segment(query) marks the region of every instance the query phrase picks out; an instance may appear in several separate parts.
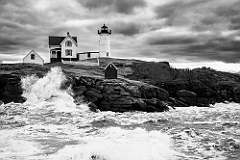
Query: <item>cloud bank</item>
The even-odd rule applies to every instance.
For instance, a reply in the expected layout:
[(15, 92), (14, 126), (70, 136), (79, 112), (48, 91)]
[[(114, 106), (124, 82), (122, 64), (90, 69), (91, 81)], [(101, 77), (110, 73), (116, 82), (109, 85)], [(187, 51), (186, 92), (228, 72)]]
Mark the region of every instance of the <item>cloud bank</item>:
[(15, 59), (12, 57), (20, 57), (25, 55), (34, 49), (42, 55), (48, 60), (48, 35), (64, 36), (68, 31), (73, 36), (77, 36), (79, 43), (78, 51), (98, 50), (98, 38), (97, 31), (104, 23), (112, 30), (111, 41), (112, 56), (117, 57), (155, 58), (161, 60), (167, 60), (171, 62), (184, 61), (196, 62), (203, 61), (218, 61), (228, 63), (240, 63), (240, 4), (239, 0), (165, 0), (159, 2), (152, 0), (60, 0), (38, 0), (34, 1), (28, 0), (14, 1), (4, 0), (0, 0), (0, 53), (1, 59)]

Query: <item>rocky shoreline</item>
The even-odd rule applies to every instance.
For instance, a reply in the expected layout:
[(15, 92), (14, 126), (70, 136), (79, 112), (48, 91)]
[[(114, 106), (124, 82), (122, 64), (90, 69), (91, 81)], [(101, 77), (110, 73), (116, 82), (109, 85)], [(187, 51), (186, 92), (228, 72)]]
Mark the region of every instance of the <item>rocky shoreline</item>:
[(129, 80), (125, 79), (104, 79), (100, 77), (89, 77), (83, 76), (78, 78), (74, 77), (72, 85), (73, 96), (77, 104), (78, 103), (83, 101), (86, 102), (90, 102), (92, 108), (98, 109), (102, 111), (109, 111), (120, 112), (135, 111), (158, 112), (169, 110), (167, 102), (169, 98), (169, 95), (167, 91), (163, 89), (144, 83)]
[[(162, 87), (157, 87), (143, 82), (130, 80), (125, 78), (111, 79), (105, 79), (99, 76), (80, 76), (69, 74), (67, 74), (67, 79), (62, 86), (62, 89), (65, 89), (71, 85), (73, 97), (76, 104), (84, 102), (89, 104), (90, 108), (93, 110), (99, 109), (101, 111), (109, 111), (120, 112), (135, 111), (158, 112), (166, 111), (170, 108), (191, 106), (207, 107), (211, 104), (227, 101), (240, 102), (240, 87), (238, 83), (222, 83), (218, 85), (216, 90), (212, 90), (199, 82), (192, 82), (190, 91), (186, 89), (190, 88), (189, 83), (181, 81), (171, 81), (160, 84)], [(22, 73), (16, 72), (8, 74), (0, 74), (0, 100), (6, 103), (13, 102), (22, 103), (26, 100), (22, 97), (21, 78)], [(195, 92), (191, 90), (194, 88)]]

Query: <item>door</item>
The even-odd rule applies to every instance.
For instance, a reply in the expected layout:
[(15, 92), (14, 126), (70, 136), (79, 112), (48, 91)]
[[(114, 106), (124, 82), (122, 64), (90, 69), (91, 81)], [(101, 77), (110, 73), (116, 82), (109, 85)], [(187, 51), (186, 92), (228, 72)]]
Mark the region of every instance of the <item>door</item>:
[(57, 51), (57, 61), (60, 62), (61, 62), (61, 51)]

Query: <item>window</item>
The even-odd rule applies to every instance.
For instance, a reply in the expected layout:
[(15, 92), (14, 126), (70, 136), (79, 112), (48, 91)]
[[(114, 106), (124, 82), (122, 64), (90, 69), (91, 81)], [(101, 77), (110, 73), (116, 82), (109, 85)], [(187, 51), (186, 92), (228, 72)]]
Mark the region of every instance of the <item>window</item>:
[(35, 60), (35, 54), (31, 54), (31, 60)]
[(72, 42), (68, 40), (68, 41), (65, 42), (65, 46), (67, 46), (71, 47), (72, 46)]
[(56, 51), (52, 51), (52, 57), (50, 58), (57, 58), (57, 56)]
[(109, 52), (107, 52), (106, 54), (107, 58), (109, 56)]
[(68, 49), (65, 50), (65, 55), (68, 56), (72, 56), (72, 50)]
[(91, 53), (87, 53), (87, 57), (90, 58), (91, 57)]

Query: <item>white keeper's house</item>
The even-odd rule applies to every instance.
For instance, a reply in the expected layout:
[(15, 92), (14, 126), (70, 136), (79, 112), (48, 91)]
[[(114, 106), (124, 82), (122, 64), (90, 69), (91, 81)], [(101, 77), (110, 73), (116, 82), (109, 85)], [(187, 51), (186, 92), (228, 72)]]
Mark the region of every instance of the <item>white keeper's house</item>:
[(78, 61), (91, 58), (104, 57), (110, 57), (110, 40), (111, 30), (109, 30), (107, 26), (104, 24), (98, 32), (100, 38), (99, 41), (99, 51), (78, 52), (78, 40), (76, 36), (71, 36), (69, 32), (68, 31), (66, 36), (49, 36), (49, 41), (50, 57), (50, 61), (51, 63), (67, 61)]
[(44, 60), (38, 53), (33, 50), (31, 52), (26, 55), (23, 59), (23, 63), (31, 63), (43, 65), (44, 64)]

